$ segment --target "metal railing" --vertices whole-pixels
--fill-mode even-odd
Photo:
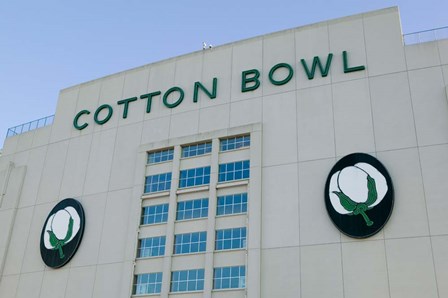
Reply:
[[[13,127],[8,129],[7,133],[6,138],[17,135],[36,129],[52,124],[54,119],[54,115],[52,115],[23,124]]]
[[[443,27],[427,30],[417,32],[406,34],[403,35],[404,44],[409,45],[427,42],[439,40],[444,39],[448,39],[448,26],[444,27]]]

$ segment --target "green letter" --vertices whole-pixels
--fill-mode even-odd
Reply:
[[[273,85],[283,85],[289,82],[293,76],[293,71],[292,67],[288,64],[284,63],[279,63],[272,67],[269,73],[269,79]],[[278,81],[273,78],[273,75],[275,71],[279,68],[283,68],[282,67],[287,69],[289,72],[289,73],[285,79]]]
[[[256,69],[252,69],[252,70],[243,71],[242,74],[242,87],[241,91],[244,92],[256,90],[260,85],[259,76],[260,76],[260,72]],[[247,83],[255,83],[251,86],[247,86]],[[249,75],[253,75],[252,77],[248,78],[246,77]]]
[[[199,88],[206,93],[209,98],[212,99],[216,98],[217,94],[217,78],[213,78],[213,89],[211,94],[200,82],[195,82],[194,87],[194,91],[193,102],[197,102],[198,100],[198,94]]]
[[[364,70],[365,68],[366,67],[362,65],[360,66],[351,67],[351,69],[348,65],[348,62],[347,51],[343,51],[343,59],[344,73],[347,73],[357,71]]]
[[[163,102],[166,107],[171,108],[177,107],[183,100],[184,96],[184,91],[179,87],[171,87],[163,96]],[[175,102],[171,103],[168,102],[168,97],[172,92],[176,92],[175,91],[179,92],[179,97]]]
[[[79,126],[78,123],[79,118],[84,114],[88,115],[89,113],[90,115],[90,111],[86,110],[82,110],[76,115],[73,121],[73,124],[76,129],[81,130],[87,127],[88,125],[88,123],[84,123],[83,125]]]
[[[124,99],[116,102],[119,105],[124,104],[123,117],[123,119],[127,118],[128,109],[129,105],[129,103],[137,100],[137,97],[133,97],[133,98]]]
[[[304,68],[309,80],[313,80],[316,68],[316,65],[318,65],[321,73],[322,77],[326,77],[327,76],[330,69],[330,67],[333,55],[331,52],[328,56],[326,64],[325,69],[323,67],[318,56],[313,57],[313,62],[311,72],[309,69],[304,59],[301,59],[301,62]]]
[[[110,105],[106,104],[102,105],[95,111],[94,117],[94,120],[97,124],[102,125],[106,123],[111,117],[113,113],[113,109]],[[106,117],[102,120],[99,120],[98,117],[101,111],[105,109],[108,109],[108,113]]]
[[[152,97],[162,94],[161,93],[160,91],[155,91],[157,92],[154,92],[146,94],[140,96],[140,99],[148,98],[147,103],[146,113],[150,113],[151,109],[152,99]]]

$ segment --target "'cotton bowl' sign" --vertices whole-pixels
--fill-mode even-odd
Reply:
[[[44,224],[41,235],[40,248],[42,259],[47,266],[54,268],[58,268],[64,266],[75,254],[80,244],[83,235],[85,222],[84,211],[80,203],[76,200],[69,198],[61,201],[52,209]]]
[[[327,210],[333,222],[341,232],[351,237],[360,238],[365,238],[373,235],[380,231],[388,220],[392,212],[394,200],[393,195],[393,187],[391,179],[385,167],[375,158],[367,154],[361,153],[354,153],[344,157],[335,164],[328,177],[325,188],[325,202]]]

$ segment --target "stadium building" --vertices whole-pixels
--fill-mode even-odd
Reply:
[[[0,161],[0,298],[156,297],[246,297],[250,298],[379,297],[448,297],[448,99],[448,28],[402,36],[398,8],[388,8],[261,36],[173,58],[109,76],[62,90],[53,116],[9,129]]]

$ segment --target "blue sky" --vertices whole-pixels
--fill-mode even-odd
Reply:
[[[61,89],[117,72],[201,49],[203,41],[218,45],[272,32],[391,6],[400,6],[403,33],[409,33],[448,25],[448,0],[405,1],[305,0],[267,1],[263,0],[189,1],[112,0],[42,1],[1,0],[0,8],[0,149],[3,145],[7,128],[54,114],[59,93]]]

